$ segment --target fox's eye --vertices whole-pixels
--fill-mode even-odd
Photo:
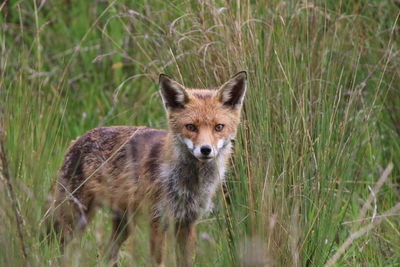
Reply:
[[[187,129],[188,130],[192,132],[198,131],[197,130],[197,128],[192,124],[186,124],[185,126]]]
[[[215,131],[218,132],[222,131],[224,127],[224,125],[222,124],[217,124],[215,127]]]

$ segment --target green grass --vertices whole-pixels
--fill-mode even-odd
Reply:
[[[100,212],[85,234],[71,243],[63,257],[57,245],[40,241],[40,223],[43,216],[43,207],[69,142],[89,129],[102,125],[145,125],[157,128],[166,128],[165,116],[157,91],[158,73],[167,73],[189,87],[214,87],[243,68],[249,72],[249,86],[227,183],[229,203],[218,193],[215,212],[199,223],[196,266],[263,266],[267,263],[276,266],[324,266],[351,234],[366,226],[375,226],[353,241],[334,266],[400,266],[400,230],[399,209],[385,217],[378,217],[400,202],[400,86],[399,7],[392,0],[372,1],[126,1],[9,1],[1,7],[0,28],[0,92],[7,157],[21,215],[24,221],[23,232],[28,259],[23,258],[10,198],[3,178],[0,182],[0,266],[22,266],[27,260],[33,266],[53,265],[86,266],[105,264],[103,251],[110,232],[110,217],[106,209]],[[121,265],[147,265],[148,243],[146,223],[142,221],[121,252]],[[394,167],[377,192],[372,192],[384,169],[392,163]],[[173,266],[172,253],[167,253],[166,262]],[[370,197],[371,205],[365,205]]]

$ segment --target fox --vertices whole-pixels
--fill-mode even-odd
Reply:
[[[117,266],[119,249],[130,234],[130,226],[139,211],[144,211],[149,219],[150,258],[152,266],[164,266],[163,253],[167,230],[172,227],[175,234],[175,256],[177,266],[192,266],[196,241],[195,234],[196,222],[208,213],[212,207],[212,201],[218,187],[222,185],[232,146],[240,120],[240,114],[247,88],[247,72],[241,71],[217,88],[205,89],[187,88],[167,75],[159,74],[159,92],[167,115],[168,131],[139,126],[114,126],[94,128],[73,141],[69,147],[59,170],[53,199],[47,213],[51,213],[51,229],[56,232],[62,245],[86,228],[98,207],[106,206],[112,214],[112,232],[107,247],[108,259],[111,265]]]

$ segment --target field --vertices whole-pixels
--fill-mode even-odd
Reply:
[[[109,210],[101,210],[85,233],[70,244],[63,255],[57,244],[40,238],[45,205],[67,147],[71,141],[91,128],[110,125],[144,125],[166,129],[166,119],[158,92],[158,75],[165,72],[188,87],[215,87],[240,70],[248,70],[249,85],[226,186],[228,193],[218,192],[213,213],[199,222],[195,266],[400,266],[400,79],[399,0],[365,1],[319,0],[311,1],[219,1],[103,0],[81,1],[73,0],[47,1],[3,1],[0,5],[0,107],[4,149],[1,153],[0,196],[0,266],[84,266],[107,265],[104,255],[105,245],[109,237],[111,223]],[[147,266],[149,250],[147,224],[140,219],[139,226],[120,252],[120,266]],[[169,238],[166,266],[174,266],[173,241]]]

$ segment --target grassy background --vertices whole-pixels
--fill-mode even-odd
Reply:
[[[105,263],[103,249],[110,233],[110,219],[107,210],[102,210],[84,235],[70,244],[64,257],[56,245],[40,241],[39,236],[44,204],[69,142],[89,129],[102,125],[146,125],[158,128],[166,128],[165,117],[157,91],[157,79],[160,72],[167,73],[188,86],[203,87],[216,86],[239,70],[248,70],[249,86],[227,185],[230,203],[225,203],[219,192],[214,213],[199,223],[196,266],[324,266],[350,237],[350,245],[334,264],[338,266],[400,266],[400,230],[399,209],[385,213],[400,202],[400,86],[399,7],[394,0],[370,1],[160,1],[113,1],[101,0],[25,1],[4,1],[0,6],[0,103],[7,156],[23,224],[23,233],[28,259],[21,256],[21,248],[10,198],[3,178],[0,183],[0,266],[22,266],[27,260],[33,266],[53,265],[88,266]],[[148,254],[146,222],[140,222],[139,227],[123,248],[120,259],[122,265],[146,266]],[[352,234],[364,227],[370,229],[357,238]],[[172,253],[167,253],[167,263],[173,265]]]

